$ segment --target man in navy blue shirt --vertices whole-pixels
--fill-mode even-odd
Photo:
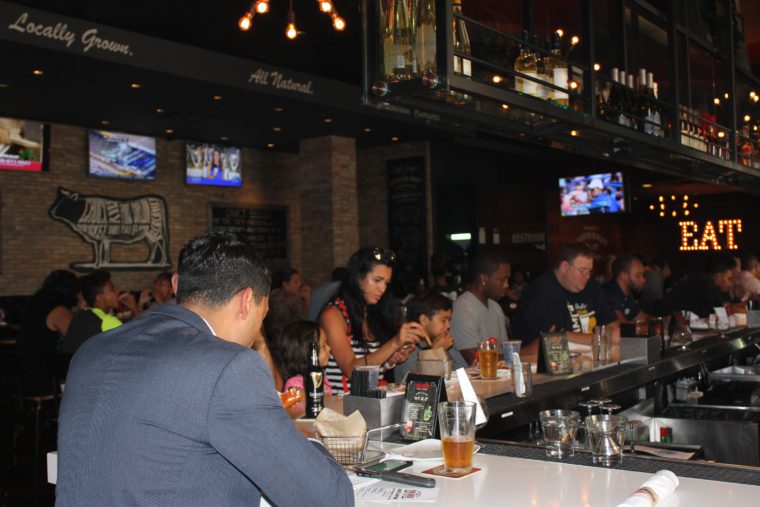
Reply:
[[[612,265],[612,280],[602,285],[604,296],[608,306],[613,310],[618,320],[622,323],[630,323],[649,316],[640,311],[636,301],[636,297],[643,287],[645,282],[643,264],[637,257],[627,255],[617,258]]]

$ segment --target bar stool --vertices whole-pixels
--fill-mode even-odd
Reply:
[[[43,403],[48,402],[56,403],[57,394],[48,394],[46,395],[25,395],[22,397],[24,401],[33,404],[34,416],[34,449],[33,466],[34,470],[33,491],[33,506],[37,507],[39,500],[40,467],[42,462],[41,449],[42,444],[41,439],[41,416]]]

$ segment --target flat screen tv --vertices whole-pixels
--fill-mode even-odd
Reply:
[[[626,211],[626,199],[624,181],[622,172],[613,172],[609,173],[601,173],[582,176],[559,178],[561,216],[576,216],[594,214],[622,213]]]
[[[137,180],[154,180],[156,175],[156,138],[125,133],[100,130],[89,130],[89,175],[98,177]]]
[[[186,180],[187,184],[210,185],[238,187],[242,186],[240,148],[232,146],[204,143],[195,143],[187,142],[186,147]]]
[[[11,118],[0,118],[0,169],[36,172],[47,171],[47,152],[49,148],[49,129],[46,124],[34,121]]]

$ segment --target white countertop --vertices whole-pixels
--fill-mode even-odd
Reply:
[[[439,494],[435,503],[404,503],[411,506],[478,507],[498,506],[503,507],[615,507],[637,489],[651,475],[647,473],[573,465],[564,463],[476,454],[473,465],[483,470],[469,476],[459,479],[436,478]],[[674,494],[657,507],[757,507],[760,503],[760,485],[756,486],[686,478],[680,478],[680,485]],[[54,484],[57,476],[57,453],[48,453],[48,481]],[[439,465],[442,461],[419,461],[403,472],[411,473],[420,472]],[[357,507],[384,505],[395,505],[387,502],[356,501]],[[374,485],[385,484],[400,487],[404,485],[379,482]]]
[[[440,491],[435,503],[407,502],[403,505],[458,507],[472,506],[483,507],[493,506],[506,507],[615,507],[641,486],[651,475],[646,473],[591,467],[554,462],[478,454],[474,459],[474,466],[483,469],[472,475],[459,479],[435,478]],[[657,507],[757,507],[760,503],[760,485],[756,486],[679,477],[680,485],[674,494]],[[442,461],[421,461],[402,471],[414,473],[439,465]],[[357,501],[357,507],[382,505],[395,505],[387,502]],[[381,483],[400,487],[404,485],[392,483]]]

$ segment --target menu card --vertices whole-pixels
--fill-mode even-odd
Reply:
[[[541,333],[541,340],[543,352],[543,356],[546,368],[546,373],[553,374],[568,374],[573,372],[567,335],[564,333]]]
[[[443,377],[417,374],[408,374],[407,379],[406,395],[402,411],[402,421],[401,434],[403,438],[410,440],[421,440],[431,438],[435,438],[438,432],[437,423],[437,407],[439,403],[446,400],[446,391]]]

